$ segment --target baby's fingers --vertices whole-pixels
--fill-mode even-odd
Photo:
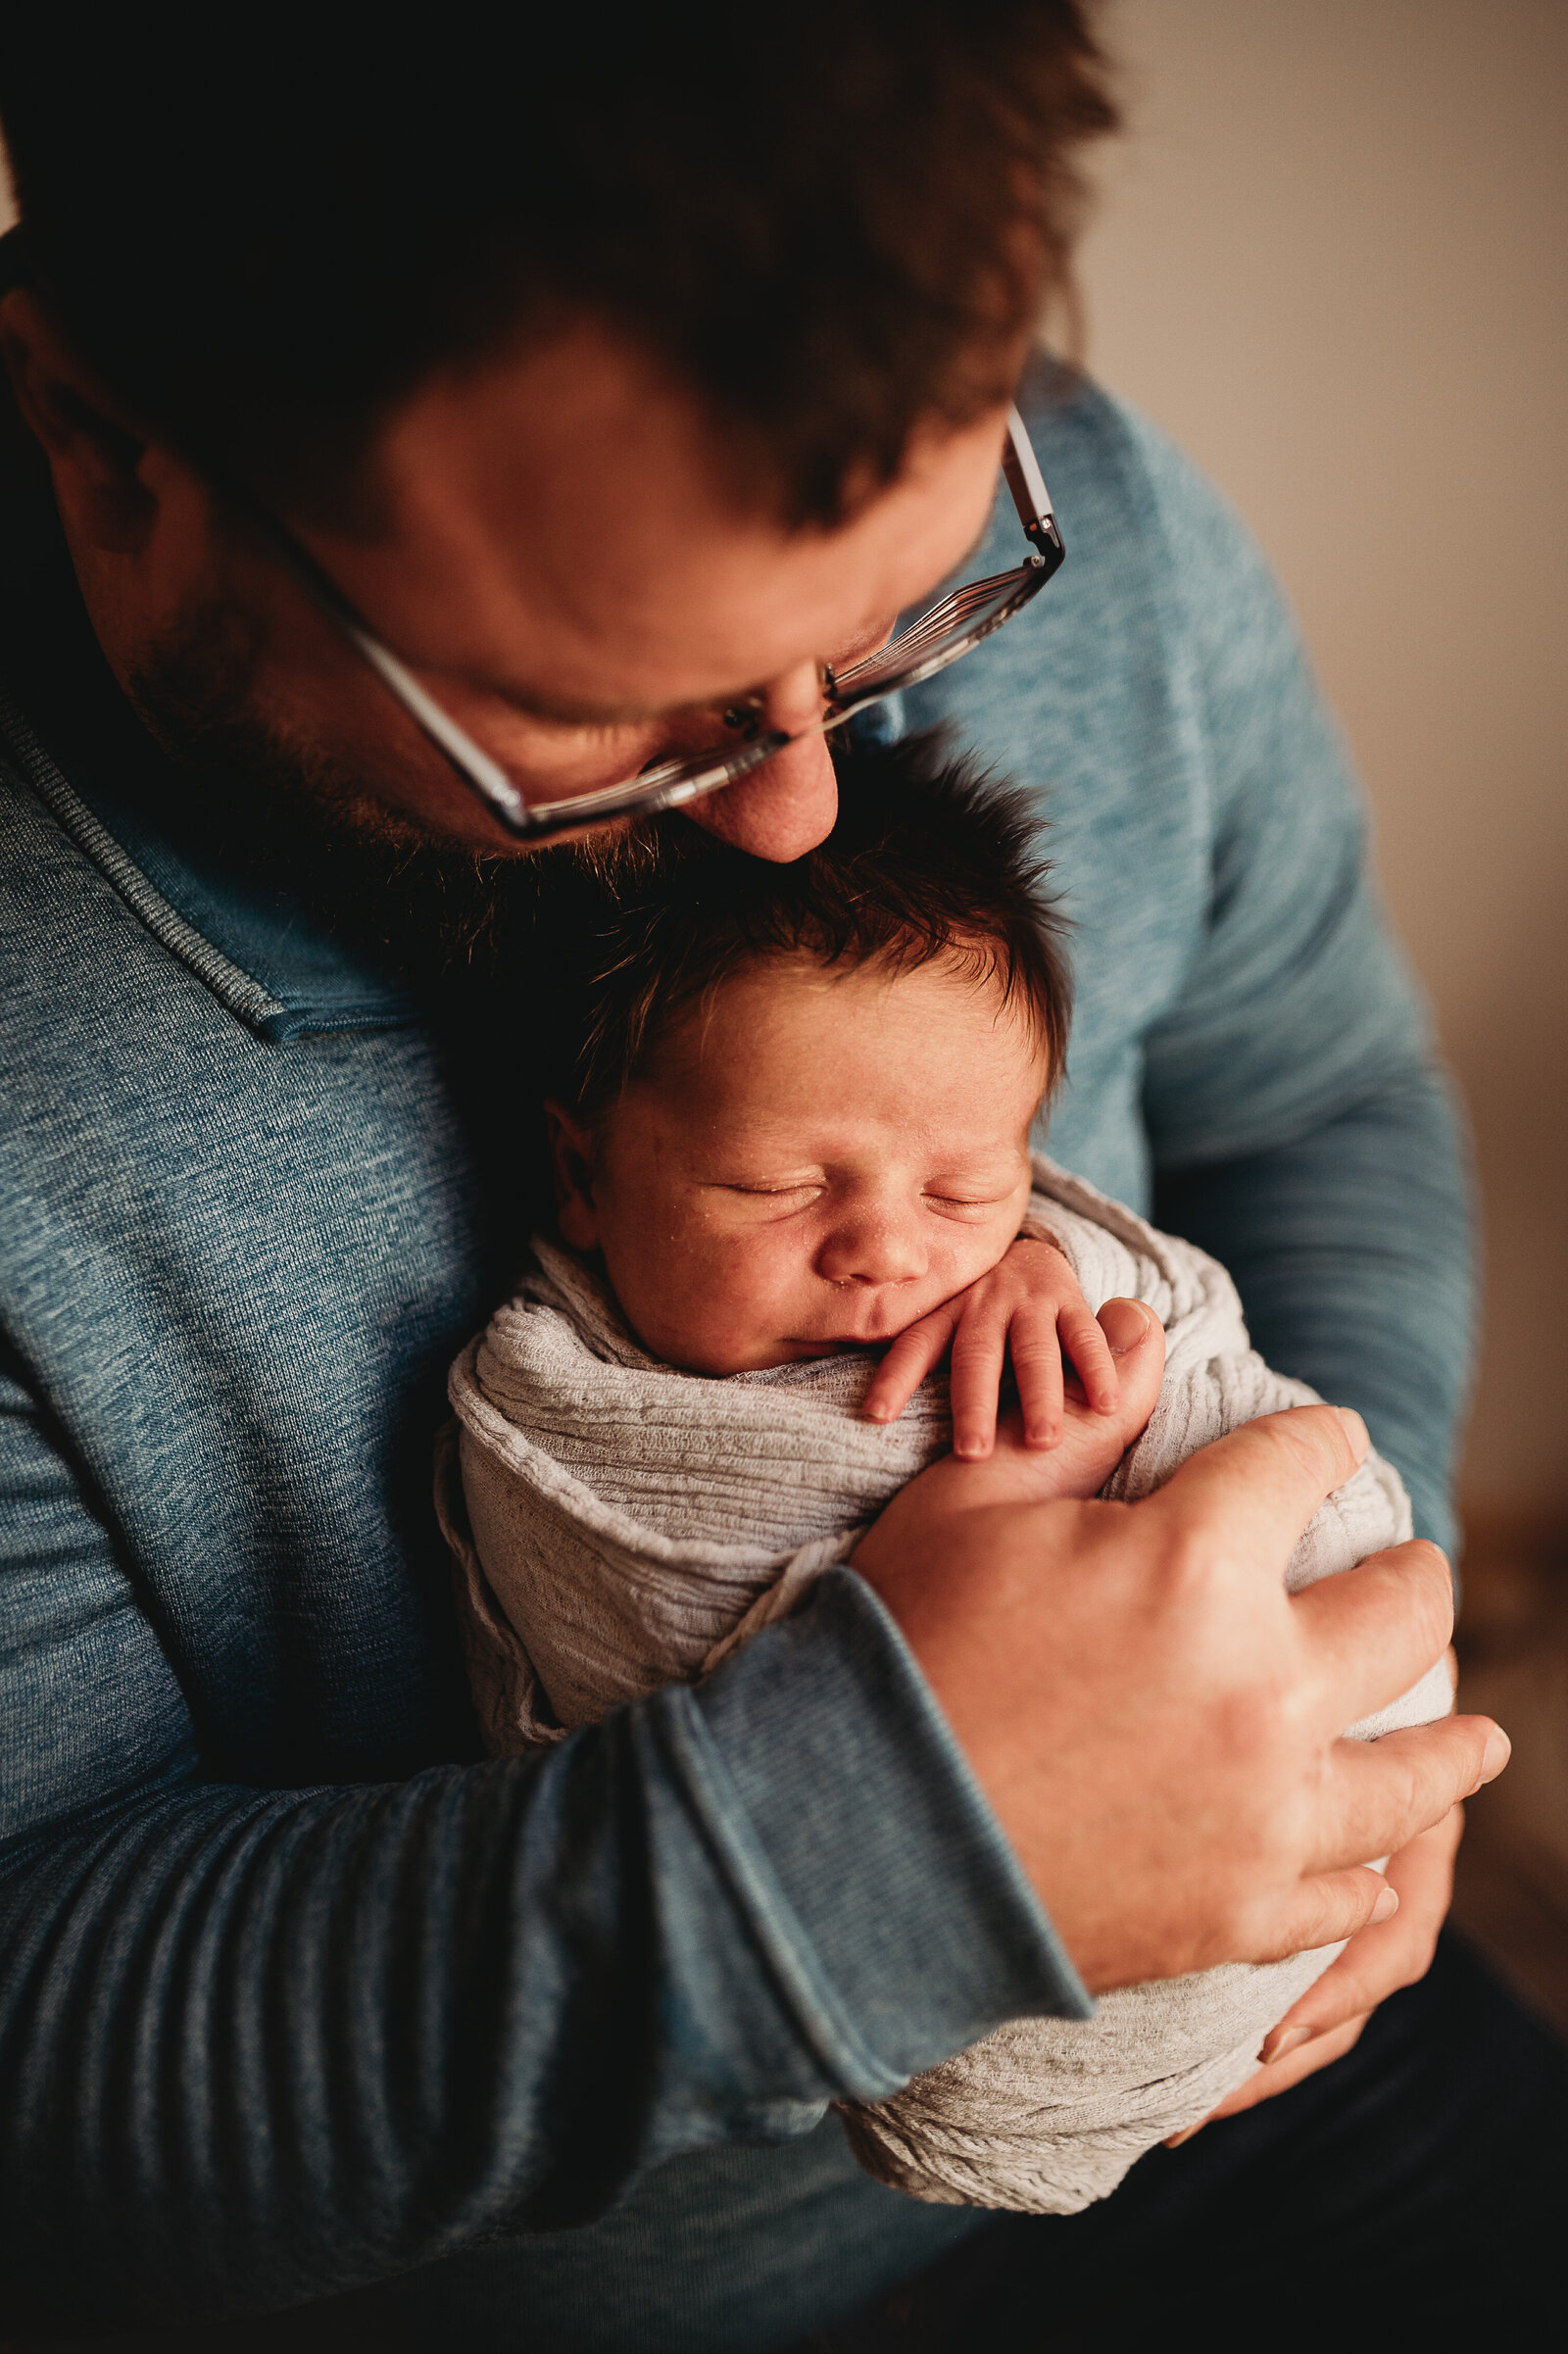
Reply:
[[[978,1459],[991,1455],[995,1441],[999,1400],[1006,1342],[1006,1326],[999,1317],[972,1314],[960,1320],[952,1345],[951,1389],[955,1453],[961,1458]]]
[[[1026,1447],[1051,1449],[1059,1443],[1062,1431],[1064,1393],[1061,1352],[1056,1313],[1053,1310],[1020,1309],[1015,1315],[1008,1331],[1008,1344],[1018,1394]]]
[[[1092,1409],[1102,1414],[1113,1413],[1120,1403],[1121,1392],[1114,1359],[1101,1324],[1084,1303],[1073,1303],[1062,1306],[1056,1320],[1056,1337],[1077,1374]]]
[[[943,1306],[915,1322],[894,1341],[881,1362],[866,1393],[863,1409],[868,1418],[881,1422],[896,1421],[920,1384],[942,1359],[949,1346],[957,1317],[952,1306]]]

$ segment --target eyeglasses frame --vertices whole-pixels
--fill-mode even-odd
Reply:
[[[379,679],[395,701],[511,835],[539,844],[596,822],[676,807],[725,787],[793,744],[843,725],[861,711],[933,676],[968,653],[1024,608],[1062,564],[1065,548],[1044,478],[1020,413],[1010,405],[1001,467],[1031,553],[1017,569],[960,585],[880,648],[838,672],[823,662],[824,705],[818,718],[796,730],[760,728],[761,692],[726,708],[722,718],[744,738],[731,751],[715,746],[711,765],[693,771],[694,755],[658,762],[624,781],[561,801],[531,804],[501,766],[439,703],[368,624],[327,572],[280,520],[249,493],[222,486],[285,570]],[[969,632],[951,645],[940,642],[967,605],[982,610],[1010,580],[1013,590]],[[903,647],[912,656],[881,684],[858,694],[856,681],[882,671]],[[922,658],[922,642],[934,650]]]

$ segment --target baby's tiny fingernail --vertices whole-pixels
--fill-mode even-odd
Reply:
[[[1298,2027],[1286,2030],[1276,2029],[1265,2038],[1259,2054],[1261,2064],[1268,2065],[1276,2063],[1293,2051],[1313,2040],[1319,2031],[1309,2027]]]
[[[886,1403],[879,1401],[868,1403],[865,1410],[869,1418],[884,1422],[890,1418],[889,1409]]]
[[[1031,1448],[1046,1450],[1052,1449],[1058,1444],[1060,1435],[1059,1430],[1054,1427],[1042,1427],[1028,1430],[1025,1435],[1025,1445]]]
[[[986,1450],[984,1442],[974,1437],[963,1437],[955,1440],[955,1452],[960,1457],[966,1459],[974,1459],[983,1455]]]

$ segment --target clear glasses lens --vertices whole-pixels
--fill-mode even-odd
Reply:
[[[1051,568],[1037,556],[1018,568],[964,586],[929,609],[886,646],[834,673],[818,733],[839,725],[868,705],[930,678],[987,637],[1029,602],[1050,575]],[[530,805],[528,831],[553,832],[625,813],[676,807],[732,783],[779,753],[792,738],[771,731],[730,747],[660,761],[620,784],[564,802]]]
[[[870,699],[885,696],[921,683],[963,655],[1007,620],[1043,586],[1049,570],[1036,557],[1023,566],[963,586],[929,609],[888,644],[834,674],[828,709],[833,719],[842,718]]]

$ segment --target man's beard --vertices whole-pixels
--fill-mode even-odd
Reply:
[[[522,954],[538,902],[558,854],[497,856],[431,834],[379,798],[364,773],[344,757],[288,739],[268,717],[259,689],[263,668],[261,639],[235,606],[216,601],[199,610],[145,653],[127,681],[127,694],[144,725],[191,781],[184,819],[225,865],[300,903],[308,918],[416,984],[442,982],[466,969],[490,975]]]
[[[634,851],[633,828],[525,855],[490,855],[428,833],[377,797],[360,768],[290,740],[269,722],[258,686],[263,670],[260,642],[235,607],[216,600],[157,645],[129,677],[126,691],[141,722],[167,754],[183,833],[249,886],[272,889],[421,1000],[439,1046],[447,1085],[479,1151],[476,1167],[501,1181],[492,1206],[499,1232],[512,1238],[555,1214],[542,1106],[563,1056],[557,1031],[570,1020],[565,972],[579,926],[579,895],[607,849]]]

